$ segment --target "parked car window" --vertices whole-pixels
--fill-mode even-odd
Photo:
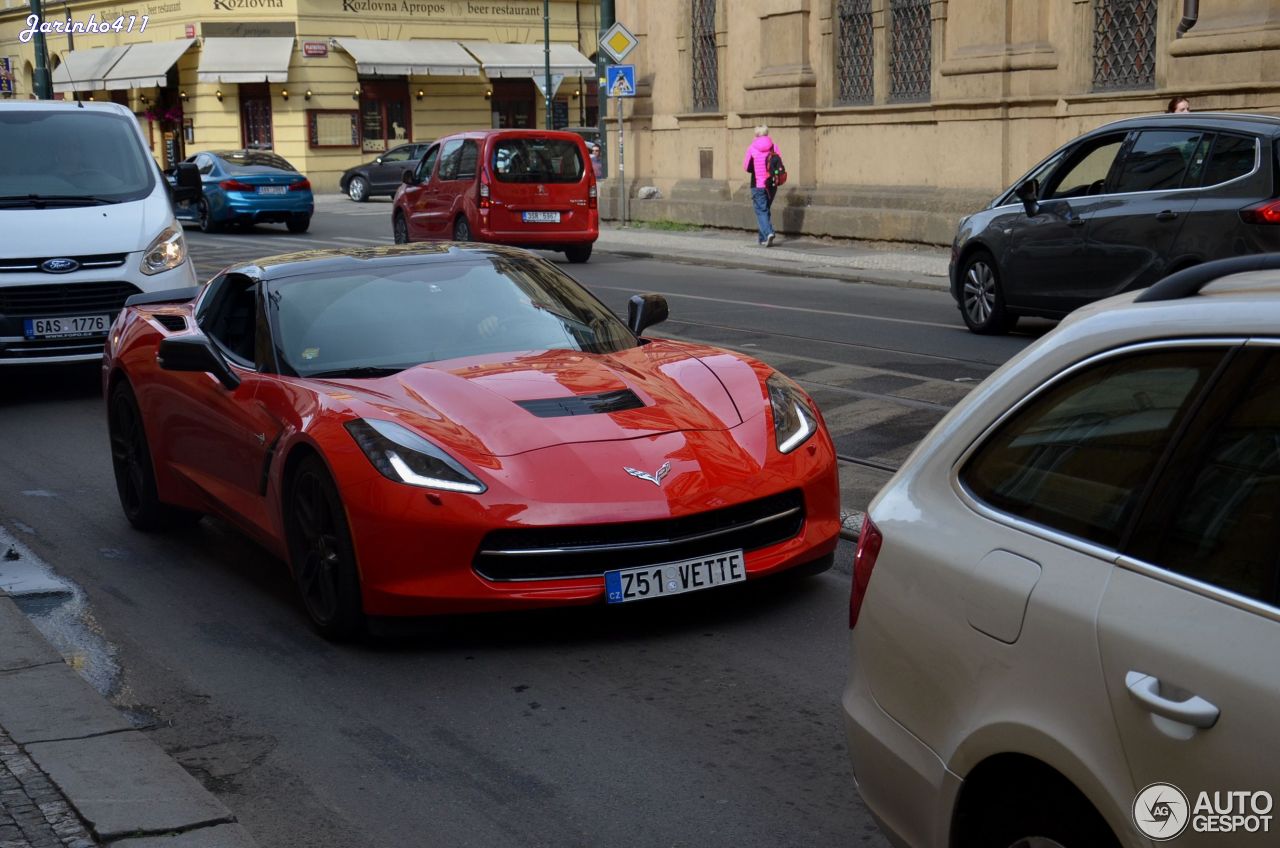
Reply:
[[[1182,182],[1183,187],[1196,187],[1200,185],[1209,156],[1210,151],[1215,139],[1215,135],[1211,133],[1206,133],[1200,139],[1189,161],[1187,171]]]
[[[1245,175],[1253,171],[1257,156],[1257,142],[1253,137],[1219,134],[1210,154],[1202,185],[1209,186],[1216,185]]]
[[[195,162],[201,175],[210,175],[214,168],[214,161],[212,157],[203,154],[195,157]]]
[[[439,180],[452,180],[457,178],[461,156],[462,146],[462,139],[456,139],[446,143],[440,155]]]
[[[478,160],[478,143],[473,140],[466,140],[463,145],[460,156],[457,179],[471,179],[475,177]]]
[[[1280,352],[1270,351],[1252,368],[1225,408],[1201,415],[1212,422],[1200,436],[1188,440],[1157,487],[1169,500],[1152,511],[1158,516],[1138,536],[1132,553],[1145,561],[1269,604],[1280,606],[1280,525],[1274,519],[1280,508]]]
[[[1161,130],[1140,132],[1126,154],[1110,192],[1121,193],[1176,189],[1181,187],[1184,175],[1200,140],[1202,133],[1197,130]]]
[[[430,178],[439,154],[440,147],[437,145],[432,147],[420,161],[416,174],[418,182],[424,182]]]
[[[1063,164],[1062,169],[1051,176],[1042,194],[1045,199],[1066,198],[1099,194],[1103,192],[1107,177],[1125,139],[1124,133],[1096,139],[1073,152]]]
[[[1197,397],[1224,353],[1213,347],[1120,354],[1048,387],[998,428],[962,468],[960,479],[976,497],[994,508],[1044,526],[1109,547],[1116,546],[1139,496],[1192,401]]]
[[[197,321],[202,330],[239,364],[246,367],[253,367],[257,360],[256,349],[258,339],[257,312],[257,282],[246,276],[238,274],[228,274],[210,284],[211,290],[200,310]]]
[[[408,145],[395,148],[382,156],[382,162],[384,163],[410,160],[414,148],[412,145]]]
[[[501,182],[577,183],[583,178],[585,165],[578,146],[575,142],[561,139],[529,138],[509,138],[498,141],[494,148],[493,161],[494,173]]]
[[[236,151],[234,152],[224,152],[216,154],[226,162],[229,173],[236,174],[253,173],[251,169],[263,167],[296,172],[298,170],[281,156],[265,151]]]

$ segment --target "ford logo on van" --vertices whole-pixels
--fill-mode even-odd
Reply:
[[[40,265],[40,269],[47,273],[62,274],[71,272],[76,270],[80,267],[80,263],[74,259],[66,258],[52,258],[44,261]]]

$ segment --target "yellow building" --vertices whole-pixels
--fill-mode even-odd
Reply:
[[[1280,110],[1280,0],[932,0],[616,0],[616,17],[640,38],[627,62],[636,64],[638,97],[624,104],[626,175],[631,198],[643,186],[657,186],[663,199],[631,201],[631,215],[750,229],[755,227],[741,161],[756,124],[768,123],[790,175],[774,206],[774,224],[784,231],[949,244],[959,216],[978,208],[1058,145],[1109,120],[1163,110],[1172,95],[1188,96],[1193,110]],[[1179,37],[1179,23],[1198,6],[1198,19]]]
[[[545,118],[543,0],[159,0],[85,1],[56,6],[45,0],[46,19],[50,24],[70,22],[78,31],[46,34],[56,96],[115,100],[133,109],[163,166],[203,150],[253,147],[272,148],[309,176],[317,191],[335,191],[342,171],[402,141],[428,141],[454,131],[490,127],[543,127]],[[596,120],[593,54],[598,32],[598,5],[587,0],[554,0],[549,4],[554,123],[558,126],[591,124]],[[26,2],[0,0],[0,97],[32,98],[35,57]]]

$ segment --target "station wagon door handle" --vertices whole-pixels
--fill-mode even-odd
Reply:
[[[1161,221],[1169,221],[1177,219],[1178,213],[1171,210],[1163,210],[1155,215],[1156,220]]]
[[[1137,671],[1129,671],[1126,675],[1126,686],[1131,696],[1150,712],[1176,722],[1204,729],[1213,727],[1221,713],[1217,707],[1200,696],[1194,695],[1183,701],[1174,701],[1159,695],[1160,680],[1154,677]]]

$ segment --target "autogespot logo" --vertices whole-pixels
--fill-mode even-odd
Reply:
[[[1141,790],[1135,798],[1132,811],[1135,824],[1143,834],[1155,841],[1166,841],[1179,836],[1187,827],[1190,816],[1187,796],[1177,787],[1167,783],[1153,783]]]

